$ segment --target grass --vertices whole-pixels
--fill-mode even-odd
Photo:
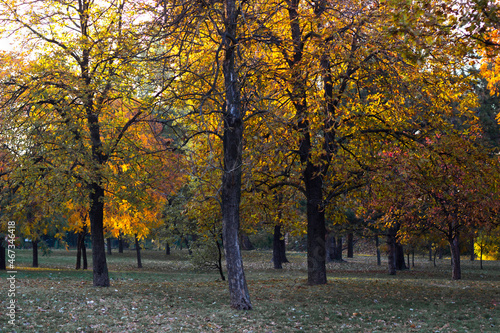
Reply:
[[[108,288],[96,288],[92,286],[92,271],[74,271],[75,251],[54,250],[50,256],[40,257],[40,268],[30,268],[32,254],[27,250],[18,250],[16,254],[17,313],[16,326],[10,326],[4,313],[9,300],[2,281],[1,285],[0,332],[259,332],[500,332],[500,262],[487,261],[483,270],[479,270],[479,262],[463,261],[463,281],[450,281],[450,260],[438,261],[438,267],[434,267],[427,259],[418,258],[414,269],[392,276],[386,275],[386,266],[377,266],[375,258],[370,256],[356,256],[345,263],[328,265],[328,285],[307,287],[305,253],[288,253],[291,264],[286,264],[283,270],[272,269],[270,252],[258,251],[244,252],[245,269],[254,310],[245,312],[232,310],[227,303],[229,297],[226,283],[219,281],[217,272],[198,272],[191,265],[184,251],[177,251],[168,258],[161,252],[143,251],[143,269],[136,269],[135,252],[115,253],[108,258],[112,286]]]

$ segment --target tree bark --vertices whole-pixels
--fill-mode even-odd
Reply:
[[[224,171],[222,178],[222,189],[221,194],[224,248],[226,259],[231,307],[240,310],[250,310],[252,307],[243,267],[243,262],[241,254],[238,235],[240,223],[240,216],[239,212],[241,196],[241,185],[243,138],[243,116],[241,108],[241,100],[238,82],[238,74],[235,69],[236,43],[237,30],[239,11],[235,0],[224,0],[225,9],[224,18],[225,31],[222,36],[224,48],[223,70],[225,89],[225,106],[223,123],[224,129],[223,137]]]
[[[141,254],[141,250],[139,242],[137,235],[136,233],[135,236],[135,245],[137,257],[137,262],[138,268],[142,268]]]
[[[451,252],[452,272],[452,278],[453,280],[457,280],[461,279],[461,273],[460,256],[459,235],[457,235],[453,238],[450,238],[449,240]]]
[[[104,230],[103,226],[104,208],[104,189],[100,182],[95,182],[91,185],[90,198],[90,210],[89,215],[91,227],[92,247],[93,273],[93,286],[98,287],[108,287],[110,284],[106,259],[106,255],[104,243]]]
[[[222,261],[222,255],[223,251],[221,245],[217,239],[216,242],[216,243],[218,251],[218,270],[222,281],[224,281],[226,280],[223,272]]]
[[[352,232],[350,232],[349,234],[348,232],[347,245],[347,257],[349,258],[353,258],[354,250],[354,236]]]
[[[33,254],[32,263],[32,267],[39,267],[38,258],[38,240],[32,240],[32,256]]]
[[[274,228],[273,243],[273,261],[275,269],[282,269],[282,264],[289,262],[286,256],[286,246],[285,241],[281,232],[281,225],[277,224]]]
[[[398,242],[396,238],[395,239],[395,261],[396,269],[399,270],[405,270],[409,268],[406,265],[404,253],[404,249],[402,245]]]

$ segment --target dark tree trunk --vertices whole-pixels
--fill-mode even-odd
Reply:
[[[192,255],[192,250],[191,250],[189,241],[187,237],[188,236],[184,237],[184,242],[186,246],[186,247],[188,250],[188,254],[191,255]],[[181,248],[182,250],[182,247]]]
[[[92,183],[90,195],[90,203],[91,203],[89,215],[91,227],[92,247],[93,277],[93,286],[98,287],[108,287],[110,284],[106,259],[106,253],[105,249],[103,221],[104,215],[104,189],[100,182]]]
[[[166,249],[165,247],[166,254],[167,256],[171,254],[171,251],[168,241],[166,243]]]
[[[329,262],[343,262],[342,249],[342,237],[337,237],[336,238],[334,234],[332,234],[327,237],[327,258]]]
[[[395,240],[395,261],[396,269],[399,270],[404,270],[408,269],[405,262],[404,249],[402,245],[397,242],[397,240]]]
[[[469,243],[470,249],[469,247],[470,255],[470,261],[474,261],[475,260],[474,243],[474,238],[472,235],[470,239],[470,245]]]
[[[231,307],[240,310],[252,310],[249,293],[244,272],[238,234],[240,223],[240,217],[239,212],[241,196],[241,185],[243,138],[243,114],[241,107],[240,89],[238,85],[238,74],[235,68],[237,33],[239,10],[235,0],[224,0],[224,22],[225,30],[222,37],[224,49],[223,69],[225,89],[225,106],[223,123],[224,129],[223,138],[224,172],[222,178],[222,189],[221,194],[224,248],[226,259]]]
[[[136,233],[135,236],[135,245],[137,257],[137,262],[138,268],[142,268],[141,254],[141,250],[139,242],[137,235]]]
[[[350,233],[348,233],[347,244],[347,257],[349,258],[353,258],[354,250],[354,237],[352,232]]]
[[[224,281],[226,280],[223,272],[222,262],[223,250],[218,240],[217,239],[216,243],[218,251],[218,270],[222,281]]]
[[[119,244],[118,248],[118,252],[120,253],[123,253],[124,249],[124,245],[123,236],[121,232],[119,234],[118,243],[119,241],[118,246]]]
[[[286,257],[286,250],[285,241],[281,232],[281,225],[275,225],[274,229],[273,242],[273,258],[274,268],[277,269],[282,269],[282,264],[285,263],[289,262]]]
[[[381,255],[379,245],[379,238],[377,234],[375,237],[376,250],[377,260],[377,265],[380,266],[381,266]]]
[[[307,249],[308,271],[308,285],[318,285],[327,283],[326,270],[326,245],[325,247],[326,233],[324,207],[322,196],[322,192],[323,182],[321,177],[315,174],[315,168],[310,161],[307,164],[308,166],[303,174],[306,185],[307,211]],[[309,154],[310,149],[307,149]]]
[[[483,269],[483,249],[484,245],[485,244],[481,243],[480,250],[480,269]]]
[[[107,253],[108,255],[112,255],[111,241],[111,237],[108,237],[107,240]]]
[[[452,273],[452,278],[453,280],[457,280],[461,279],[461,274],[460,255],[459,236],[457,235],[456,234],[455,238],[449,239],[450,247],[451,251]]]
[[[245,234],[241,234],[240,237],[241,246],[243,250],[248,250],[246,251],[253,250],[254,248],[254,247],[250,240],[249,236]]]
[[[1,234],[2,238],[1,240],[0,238],[0,270],[6,270],[7,265],[6,254],[6,248],[4,245],[3,238],[3,234]]]
[[[77,237],[77,251],[76,266],[75,268],[76,270],[81,269],[81,250],[82,236],[82,232],[78,232]]]
[[[32,267],[39,267],[38,258],[38,240],[32,240],[32,252],[33,256],[32,261]]]
[[[433,260],[432,249],[432,242],[430,242],[428,246],[429,248],[429,261],[432,261]]]
[[[388,255],[388,263],[389,275],[396,275],[396,242],[395,235],[394,235],[390,232],[389,231],[387,235]]]
[[[87,270],[88,268],[87,254],[86,250],[86,246],[85,242],[86,230],[83,235],[81,246],[81,253],[83,260],[83,270]]]

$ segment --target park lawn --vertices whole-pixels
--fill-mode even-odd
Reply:
[[[274,270],[270,261],[271,253],[264,251],[244,252],[245,269],[254,310],[245,312],[232,310],[229,306],[227,284],[220,281],[216,272],[199,272],[191,265],[186,251],[176,251],[169,258],[161,252],[143,251],[143,269],[136,269],[134,251],[108,256],[108,261],[112,286],[108,288],[96,288],[92,286],[92,271],[74,271],[75,251],[53,250],[51,256],[40,256],[40,268],[30,268],[31,258],[29,250],[17,250],[17,315],[15,328],[8,324],[5,314],[8,300],[5,290],[1,292],[0,329],[4,332],[239,332],[491,332],[500,332],[500,262],[486,261],[483,270],[479,270],[479,262],[462,259],[463,281],[451,281],[450,263],[448,259],[439,261],[437,268],[424,258],[417,258],[416,267],[393,276],[386,275],[386,266],[377,266],[373,256],[356,256],[345,263],[328,264],[328,285],[308,287],[304,253],[288,253],[291,264],[286,264],[284,270]]]

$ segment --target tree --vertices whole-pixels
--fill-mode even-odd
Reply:
[[[10,81],[9,126],[19,126],[19,131],[37,130],[37,136],[30,137],[41,147],[38,151],[22,156],[26,174],[41,178],[52,189],[60,187],[59,196],[64,195],[64,190],[79,184],[86,191],[92,239],[93,273],[94,286],[110,286],[105,254],[104,237],[104,209],[106,201],[106,188],[109,181],[130,185],[132,180],[116,174],[114,165],[134,162],[134,157],[146,153],[144,148],[136,146],[128,135],[138,122],[153,121],[155,94],[169,84],[169,80],[159,76],[158,71],[146,66],[142,56],[146,54],[151,45],[145,22],[150,18],[145,12],[144,3],[114,0],[102,1],[81,0],[77,2],[45,1],[26,2],[14,0],[2,0],[1,7],[2,35],[14,31],[24,39],[23,47],[33,52],[37,59],[30,59],[31,67],[13,73]]]
[[[388,2],[384,3],[360,1],[335,2],[321,1],[311,2],[291,0],[274,8],[272,16],[261,22],[261,34],[267,38],[272,54],[266,58],[270,68],[275,68],[266,78],[273,97],[284,112],[277,126],[286,126],[291,138],[287,151],[295,156],[292,172],[284,173],[280,183],[295,187],[304,194],[307,202],[308,264],[308,284],[326,284],[325,248],[326,230],[326,212],[339,201],[341,196],[363,186],[369,172],[373,171],[378,152],[396,141],[412,141],[413,134],[426,123],[437,127],[443,120],[443,115],[450,112],[450,103],[464,97],[458,110],[465,113],[471,101],[466,85],[454,79],[454,67],[466,60],[463,51],[468,47],[452,48],[450,40],[457,41],[459,37],[451,31],[444,32],[433,20],[444,25],[448,14],[436,14],[435,7],[419,8]],[[300,175],[292,181],[285,178],[291,175]],[[406,15],[416,19],[409,21]],[[450,86],[444,82],[454,81]],[[418,35],[409,32],[420,31]]]
[[[385,161],[386,167],[382,173],[386,176],[383,187],[387,189],[379,193],[376,200],[383,204],[379,206],[386,214],[387,219],[396,219],[401,225],[401,232],[418,232],[423,230],[432,229],[439,233],[449,243],[452,255],[452,279],[461,279],[460,252],[460,236],[466,234],[482,225],[490,225],[498,212],[498,181],[496,177],[498,165],[497,158],[491,159],[481,147],[477,147],[468,137],[450,134],[445,136],[436,135],[433,139],[429,138],[421,146],[419,150],[401,150],[389,152]]]

